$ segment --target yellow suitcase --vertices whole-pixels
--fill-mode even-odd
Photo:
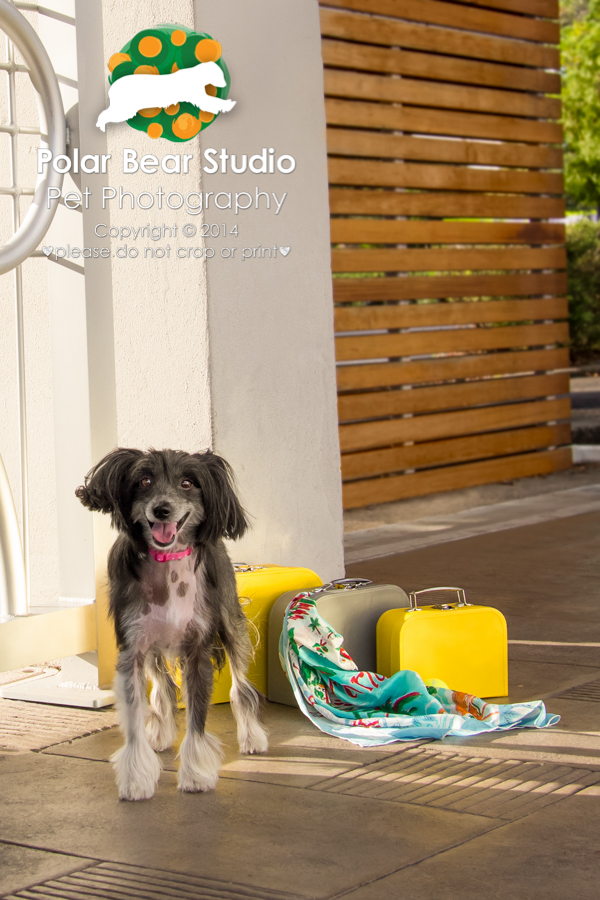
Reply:
[[[468,604],[463,589],[444,587],[410,593],[410,608],[389,610],[380,617],[377,626],[377,672],[388,677],[401,670],[414,670],[427,682],[437,678],[446,683],[451,689],[481,697],[502,697],[508,695],[508,665],[506,620],[500,611],[495,608]],[[420,595],[440,591],[457,591],[459,602],[419,607],[416,599]]]
[[[273,565],[255,566],[243,564],[234,564],[238,588],[238,593],[245,613],[249,621],[252,642],[255,647],[255,657],[250,663],[248,675],[251,682],[263,693],[267,694],[268,626],[269,614],[272,606],[281,595],[288,591],[309,590],[321,586],[323,582],[315,572],[307,568],[297,567],[285,567]],[[231,686],[231,675],[228,662],[222,671],[215,675],[213,695],[213,703],[229,702],[229,693]]]

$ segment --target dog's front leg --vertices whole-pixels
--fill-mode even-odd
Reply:
[[[186,711],[186,734],[179,750],[180,765],[178,776],[178,788],[183,791],[190,792],[206,791],[215,788],[223,755],[219,739],[205,731],[206,716],[211,697],[213,680],[213,671],[209,648],[195,643],[187,645],[183,652]]]
[[[120,800],[139,800],[148,799],[153,796],[160,774],[161,768],[160,762],[150,745],[145,727],[145,720],[147,708],[146,689],[146,681],[143,669],[143,658],[131,650],[124,650],[119,655],[114,686],[121,729],[125,738],[125,745],[114,753],[111,760],[115,769]]]
[[[163,751],[172,746],[177,734],[175,715],[177,697],[175,684],[167,668],[164,657],[160,654],[151,652],[146,660],[146,669],[152,681],[152,689],[150,697],[150,716],[146,728],[151,747],[157,751]]]

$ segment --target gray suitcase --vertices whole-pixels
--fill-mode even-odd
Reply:
[[[318,612],[339,633],[344,637],[344,647],[361,671],[376,671],[376,626],[381,615],[391,609],[408,608],[410,604],[407,595],[399,586],[375,584],[367,579],[339,579],[312,590],[313,594],[318,593],[317,606]],[[297,706],[291,686],[279,660],[279,644],[285,613],[288,605],[298,592],[290,590],[277,599],[270,612],[268,631],[268,700],[291,706]]]

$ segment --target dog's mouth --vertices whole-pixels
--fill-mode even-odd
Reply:
[[[189,511],[178,522],[168,522],[158,521],[152,522],[148,520],[154,541],[158,545],[162,547],[170,546],[174,541],[177,534],[183,526],[189,515]]]

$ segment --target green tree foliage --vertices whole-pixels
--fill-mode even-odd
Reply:
[[[569,205],[581,208],[600,208],[600,0],[563,0],[561,7],[562,34],[561,39],[563,122],[565,133],[565,181]]]
[[[567,257],[570,341],[571,358],[574,363],[583,363],[597,358],[600,351],[600,250],[599,237],[600,225],[587,219],[583,219],[569,226],[567,230]]]

